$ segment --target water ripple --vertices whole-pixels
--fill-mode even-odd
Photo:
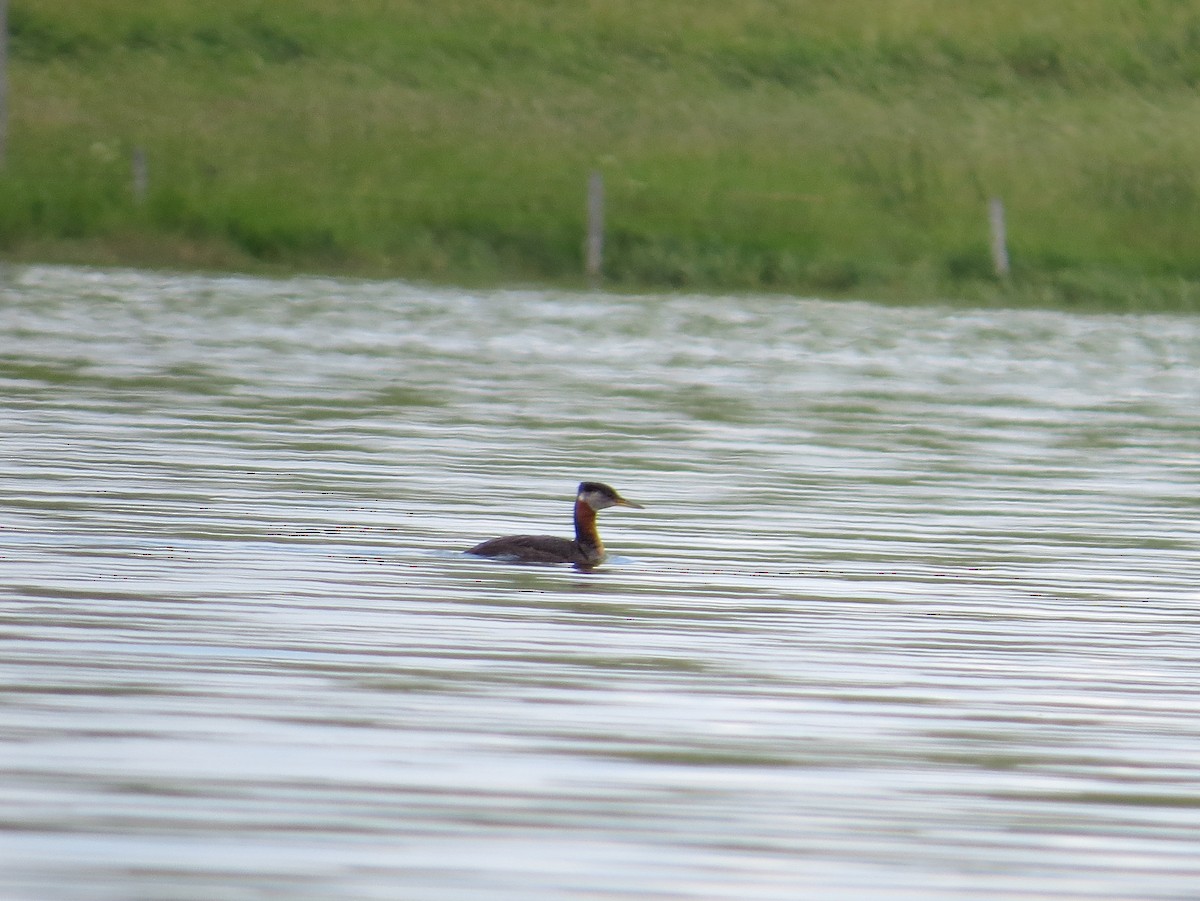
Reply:
[[[1200,718],[1195,434],[1200,434],[1200,324],[1193,318],[881,307],[779,297],[632,297],[528,291],[470,293],[391,283],[251,279],[33,268],[12,272],[1,290],[5,525],[0,537],[1,730],[8,776],[0,785],[0,895],[47,898],[207,897],[573,899],[611,897],[794,899],[799,886],[822,898],[1188,898],[1200,876]],[[602,515],[611,561],[596,572],[505,565],[460,553],[479,539],[511,532],[569,533],[572,486],[584,477],[606,479],[647,508]]]

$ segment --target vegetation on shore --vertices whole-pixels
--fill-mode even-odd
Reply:
[[[441,2],[206,0],[13,1],[10,5],[10,118],[7,163],[0,177],[0,254],[10,259],[359,273],[471,283],[530,282],[581,284],[586,174],[599,169],[607,185],[606,284],[628,289],[753,290],[898,299],[938,298],[1128,309],[1200,310],[1200,7],[1175,0],[1069,0],[1037,6],[1016,0],[744,0],[445,0]],[[1005,282],[993,275],[985,205],[994,195],[1006,203],[1013,273]],[[130,161],[136,147],[144,150],[150,175],[144,199],[133,196]]]

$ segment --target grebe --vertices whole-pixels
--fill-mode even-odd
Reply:
[[[586,481],[579,484],[574,509],[575,540],[541,535],[518,535],[495,538],[482,542],[465,553],[485,557],[504,558],[527,563],[571,563],[583,568],[593,567],[604,561],[607,554],[596,529],[596,513],[601,509],[616,506],[644,509],[641,505],[624,499],[611,487],[603,483]]]

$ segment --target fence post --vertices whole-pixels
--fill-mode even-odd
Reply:
[[[593,287],[598,286],[601,281],[604,228],[604,194],[603,175],[598,171],[593,171],[589,174],[587,196],[587,234],[585,244],[585,273]]]
[[[8,19],[7,0],[0,0],[0,168],[4,167],[7,161],[8,129]]]
[[[149,180],[147,155],[143,147],[138,146],[133,148],[132,154],[131,171],[132,192],[134,203],[139,206],[145,202],[148,191],[148,184]]]
[[[991,247],[995,274],[998,279],[1007,280],[1010,273],[1010,265],[1007,246],[1005,211],[1002,200],[994,196],[989,203],[989,217],[991,232]]]

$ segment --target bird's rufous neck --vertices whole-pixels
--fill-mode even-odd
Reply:
[[[596,527],[596,511],[582,499],[577,499],[575,504],[574,519],[576,539],[583,546],[594,548],[603,555],[603,546]]]

